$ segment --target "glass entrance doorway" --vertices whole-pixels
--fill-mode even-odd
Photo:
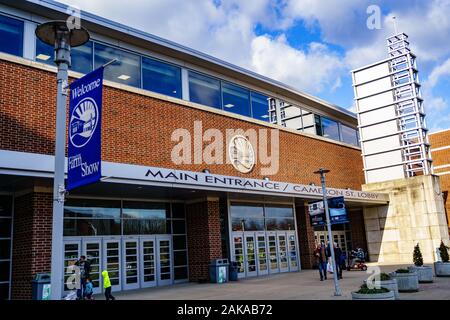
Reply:
[[[113,287],[113,291],[118,291],[173,284],[173,270],[172,235],[152,235],[150,236],[122,237],[88,237],[66,238],[64,242],[64,290],[66,295],[71,290],[67,285],[67,280],[73,275],[73,271],[68,267],[73,265],[81,255],[85,255],[88,260],[91,264],[91,270],[90,277],[94,287],[94,293],[101,293],[103,289],[103,280],[101,274],[102,270],[107,270]]]
[[[298,252],[297,241],[295,232],[289,231],[278,231],[274,232],[233,232],[232,239],[233,239],[232,260],[238,262],[238,277],[245,277],[258,276],[283,272],[291,272],[299,270]]]

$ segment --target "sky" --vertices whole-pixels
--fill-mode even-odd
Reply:
[[[398,31],[408,34],[412,51],[416,54],[428,129],[432,131],[450,128],[450,0],[252,0],[59,0],[64,3],[76,6],[81,9],[187,46],[279,81],[354,112],[353,92],[350,70],[387,58],[386,37],[394,34],[394,25],[392,17],[396,17]]]

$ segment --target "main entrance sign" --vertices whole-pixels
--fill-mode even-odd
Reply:
[[[98,181],[101,177],[101,118],[102,96],[103,66],[88,74],[70,85],[71,92],[70,97],[69,122],[68,161],[68,184],[67,189],[71,190],[78,187]]]

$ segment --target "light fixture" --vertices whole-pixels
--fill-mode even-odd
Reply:
[[[229,103],[229,104],[224,105],[224,107],[229,108],[235,107],[234,106],[234,105]]]
[[[123,75],[118,76],[118,79],[125,80],[131,79],[130,78],[130,76],[122,74]]]
[[[312,182],[310,182],[309,184],[310,186],[314,186],[316,185]]]
[[[268,181],[271,179],[268,177],[264,177],[263,180]]]
[[[210,170],[208,169],[203,169],[202,172],[208,174],[210,173]]]
[[[261,118],[269,118],[269,115],[265,114],[266,115],[262,115]]]
[[[43,54],[39,54],[36,56],[36,60],[37,59],[45,61],[49,59],[51,57],[48,55]]]

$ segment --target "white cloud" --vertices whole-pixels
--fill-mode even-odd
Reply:
[[[324,90],[336,89],[340,84],[340,76],[343,69],[342,64],[338,56],[329,50],[327,46],[319,43],[311,43],[307,51],[303,51],[295,49],[289,46],[284,35],[282,35],[274,39],[267,35],[255,37],[252,42],[252,66],[255,71],[264,74],[268,74],[275,79],[292,85],[303,90],[314,93],[320,92]]]

